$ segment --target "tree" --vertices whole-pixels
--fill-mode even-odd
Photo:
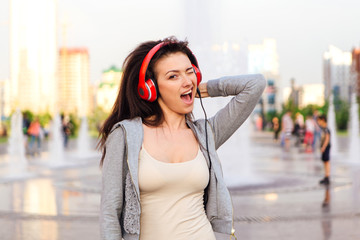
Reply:
[[[338,99],[337,98],[334,102],[335,113],[336,117],[336,121],[337,129],[340,130],[347,130],[348,122],[349,118],[349,114],[350,106],[348,102]]]

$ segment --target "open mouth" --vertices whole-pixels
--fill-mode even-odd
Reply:
[[[192,90],[191,88],[190,90],[182,94],[181,93],[181,98],[184,102],[189,103],[191,102],[193,97]]]

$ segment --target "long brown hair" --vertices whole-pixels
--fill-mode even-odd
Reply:
[[[161,48],[160,48],[152,58],[149,64],[146,75],[146,79],[151,78],[156,84],[157,82],[154,70],[154,65],[159,59],[172,53],[181,52],[187,55],[193,64],[197,65],[196,59],[194,60],[192,53],[188,48],[188,41],[179,41],[174,37],[170,37],[163,40],[144,42],[134,49],[126,58],[123,64],[123,74],[118,94],[109,116],[105,121],[100,130],[98,147],[102,152],[102,156],[100,166],[102,166],[106,152],[106,140],[110,133],[113,126],[118,122],[127,119],[132,119],[140,116],[144,124],[151,126],[158,126],[164,121],[163,113],[158,101],[150,102],[141,99],[137,90],[139,78],[139,74],[142,63],[147,53],[155,46],[161,42],[168,43]],[[158,94],[160,96],[159,91]]]

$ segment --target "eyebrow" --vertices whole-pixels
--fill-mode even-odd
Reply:
[[[176,73],[180,72],[180,70],[170,70],[164,74],[166,75],[171,72],[175,72]],[[193,68],[194,67],[190,67],[186,69],[186,72]]]

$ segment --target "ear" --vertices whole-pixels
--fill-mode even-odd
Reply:
[[[148,79],[146,82],[146,86],[148,90],[149,95],[147,101],[154,102],[157,98],[157,87],[156,83],[152,79]]]

